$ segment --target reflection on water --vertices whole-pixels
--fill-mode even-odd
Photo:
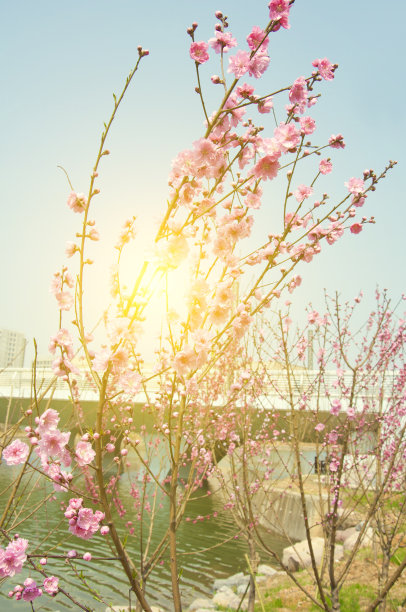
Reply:
[[[179,566],[181,577],[180,582],[185,606],[198,596],[210,595],[214,579],[247,570],[244,556],[246,549],[243,539],[236,535],[237,530],[230,511],[224,511],[222,502],[202,488],[188,504],[185,515],[187,519],[182,522],[178,532]],[[55,553],[66,552],[73,548],[82,554],[89,550],[93,556],[111,556],[106,539],[98,533],[89,541],[84,541],[67,532],[67,522],[58,503],[73,496],[62,493],[57,493],[58,502],[47,502],[41,509],[18,528],[19,535],[36,543],[48,536],[46,543],[39,547],[37,552],[42,554],[55,546]],[[117,561],[93,561],[89,563],[79,560],[75,563],[77,569],[107,604],[114,605],[128,605],[128,584],[120,569]],[[60,585],[81,602],[97,612],[105,610],[106,604],[93,599],[91,595],[78,585],[78,580],[73,571],[64,561],[49,559],[46,569],[49,575],[60,577]],[[169,564],[167,552],[161,564],[156,567],[147,583],[148,600],[152,604],[160,604],[165,610],[172,611]],[[151,533],[151,551],[166,533],[168,522],[168,500],[164,497],[156,501],[156,514]],[[123,522],[132,521],[135,527],[139,526],[134,498],[129,493],[128,479],[122,478],[118,488],[120,500],[126,512]],[[4,598],[9,590],[26,578],[29,573],[24,572],[3,583],[0,604],[0,610],[26,610],[30,604]],[[60,594],[55,600],[45,595],[35,602],[35,610],[64,611],[78,608]],[[27,505],[25,509],[33,509],[46,494],[53,491],[41,484],[28,496],[28,486],[25,493]],[[128,537],[126,547],[138,567],[140,539],[137,528],[134,535]],[[18,469],[2,466],[0,470],[0,491],[4,490],[18,473]],[[271,537],[267,535],[265,539],[279,553],[286,544],[286,540],[278,536]],[[143,531],[143,547],[147,541],[148,528]],[[34,571],[31,576],[40,583],[41,576]],[[2,495],[0,506],[5,504],[8,493]],[[261,560],[271,564],[271,559],[263,556]],[[122,536],[129,531],[123,526]],[[134,473],[129,477],[138,482]],[[27,552],[34,553],[32,545]]]

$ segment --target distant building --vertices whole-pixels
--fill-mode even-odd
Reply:
[[[37,358],[36,364],[36,368],[37,370],[52,369],[52,364],[54,360],[54,358],[53,357],[45,356],[41,356]],[[34,366],[34,361],[32,364],[33,368]]]
[[[4,329],[0,329],[0,368],[11,367],[24,367],[25,348],[26,348],[27,341],[24,335],[18,332],[8,330]]]

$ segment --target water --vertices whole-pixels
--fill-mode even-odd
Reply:
[[[232,513],[223,509],[223,503],[215,495],[209,495],[207,489],[200,489],[188,504],[185,515],[188,520],[183,521],[178,532],[179,568],[181,575],[180,583],[185,607],[196,597],[211,596],[213,582],[216,578],[225,577],[240,571],[247,571],[244,555],[247,551],[243,538],[238,536]],[[71,568],[62,560],[49,559],[46,569],[48,574],[60,577],[60,585],[81,602],[97,612],[104,611],[107,605],[128,605],[128,583],[120,568],[118,561],[74,561],[77,572],[83,571],[85,580],[98,592],[105,603],[95,601],[78,580]],[[58,492],[58,502],[48,502],[39,511],[18,527],[19,535],[35,543],[48,538],[36,553],[43,554],[55,547],[55,553],[66,552],[74,547],[81,554],[88,550],[94,556],[112,556],[107,545],[107,539],[98,533],[89,541],[82,540],[67,532],[67,522],[58,503],[73,496]],[[172,611],[169,563],[167,552],[163,558],[163,564],[156,567],[147,583],[147,595],[149,603],[160,605],[167,611]],[[157,510],[152,530],[151,551],[165,533],[168,525],[168,501],[164,496],[160,501],[163,506]],[[140,524],[137,520],[133,497],[129,493],[128,483],[123,478],[118,488],[121,503],[127,512],[122,522],[132,521],[137,530]],[[60,594],[54,600],[45,595],[34,602],[35,610],[64,611],[78,608]],[[27,500],[26,514],[30,512],[43,497],[53,490],[47,485],[41,485],[33,489]],[[0,470],[0,492],[18,475],[18,468],[2,466]],[[139,555],[140,535],[127,537],[127,550],[137,565]],[[26,570],[2,584],[2,598],[17,584],[22,582],[29,574]],[[19,610],[30,609],[29,603],[1,599],[0,610]],[[265,534],[267,542],[279,554],[287,544],[286,538]],[[38,583],[43,581],[38,573],[33,572],[32,576]],[[262,561],[271,565],[272,560],[262,554]],[[8,496],[5,492],[1,498],[0,505],[4,504]],[[129,476],[137,483],[137,474],[133,473]],[[122,535],[129,532],[123,525]],[[32,545],[27,552],[34,553]],[[144,543],[147,534],[144,530]]]

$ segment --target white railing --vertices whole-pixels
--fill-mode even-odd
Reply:
[[[31,368],[8,368],[0,371],[0,397],[29,398],[34,396],[33,374]],[[271,400],[274,407],[283,408],[289,393],[288,379],[285,371],[277,369],[270,369],[262,391],[262,402],[259,398],[259,404],[263,403],[264,407]],[[55,376],[51,368],[38,368],[36,374],[35,389],[38,396],[50,397],[51,393],[55,399],[69,399],[69,387],[65,381]],[[329,409],[331,400],[342,395],[336,385],[337,375],[335,371],[326,371],[324,375],[324,383],[321,388],[318,398],[315,387],[307,399],[308,407],[313,409],[316,401],[323,404],[319,409]],[[318,370],[296,370],[290,382],[296,402],[300,399],[301,395],[309,390],[311,383],[317,378]],[[388,371],[384,383],[365,390],[358,390],[358,402],[366,398],[377,399],[382,391],[384,400],[391,397],[396,376],[396,372]],[[83,370],[79,376],[75,376],[81,400],[97,401],[97,391],[94,383]],[[153,393],[159,390],[159,378],[152,378],[147,385],[148,392]],[[348,388],[351,384],[351,372],[345,372],[343,376],[344,383]],[[152,375],[152,370],[146,373],[147,378]]]

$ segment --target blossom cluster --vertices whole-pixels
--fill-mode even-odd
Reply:
[[[21,572],[23,565],[27,559],[26,550],[28,546],[28,540],[18,537],[17,537],[9,543],[5,549],[0,548],[0,577],[4,577],[13,576],[17,573]]]
[[[68,484],[72,479],[72,475],[62,470],[60,466],[69,467],[72,460],[71,455],[67,447],[70,436],[70,432],[63,432],[58,429],[59,419],[60,421],[59,413],[55,410],[50,408],[43,412],[41,416],[36,418],[36,427],[34,431],[29,431],[28,434],[35,448],[35,452],[39,457],[41,462],[41,466],[44,471],[54,482],[54,488],[57,490],[66,490]]]
[[[8,446],[4,448],[2,455],[8,465],[18,465],[24,463],[28,457],[29,453],[29,447],[23,442],[19,439],[14,439]]]
[[[42,589],[37,585],[36,581],[31,578],[27,578],[22,585],[16,585],[13,590],[8,593],[9,597],[11,598],[15,597],[16,601],[22,600],[31,602],[42,595],[43,593]],[[53,575],[44,579],[43,586],[44,591],[52,597],[53,597],[58,593],[59,587],[59,579]]]
[[[83,507],[83,498],[70,498],[68,507],[64,513],[65,517],[69,519],[69,529],[71,533],[85,540],[90,539],[98,530],[100,526],[100,522],[105,518],[105,514],[97,509],[94,513],[90,508]]]

